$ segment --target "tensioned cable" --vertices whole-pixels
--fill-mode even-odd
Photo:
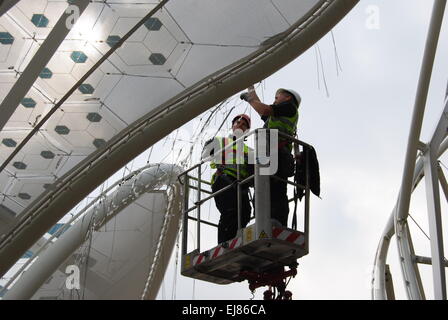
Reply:
[[[235,106],[231,108],[230,111],[227,112],[227,114],[219,127],[214,136],[216,136],[221,129],[224,124],[226,123],[227,119],[230,115],[233,110],[234,108],[235,110]]]
[[[327,97],[329,97],[329,93],[326,81],[325,70],[324,71],[323,61],[320,49],[319,44],[317,44],[317,50],[320,62],[322,73],[323,81],[325,88]]]
[[[209,43],[199,43],[183,41],[178,42],[181,44],[189,44],[187,45],[214,47],[223,47],[228,48],[226,47],[237,48],[257,48],[260,46],[258,45],[250,45],[232,44],[221,44],[215,43],[217,44]]]
[[[316,61],[316,66],[317,82],[318,90],[320,90],[320,71],[319,66],[318,55],[316,46],[314,46],[315,55]]]
[[[106,6],[110,8],[111,8],[110,4],[106,3],[106,1],[104,1],[103,4],[104,4],[96,20],[92,26],[91,29],[92,31],[97,24],[106,7]]]
[[[291,26],[291,25],[285,16],[275,3],[272,0],[270,1],[272,5],[283,19],[286,23],[287,25]]]
[[[125,35],[90,69],[80,79],[55,105],[44,117],[31,131],[25,138],[16,148],[11,154],[3,163],[0,167],[0,171],[1,173],[4,169],[18,153],[39,130],[46,122],[60,107],[87,78],[105,61],[130,37],[151,17],[165,5],[169,0],[163,0],[142,19]]]
[[[420,226],[414,218],[412,217],[410,213],[408,214],[409,216],[414,222],[417,226],[422,232],[426,237],[429,241],[430,239],[430,238]],[[446,260],[445,256],[443,255],[444,260]]]
[[[150,148],[148,157],[146,162],[148,165],[153,151],[153,146],[150,147]]]
[[[429,241],[430,240],[429,236],[426,233],[420,226],[417,222],[412,216],[409,212],[409,216],[417,226],[422,232],[426,237]]]
[[[333,32],[333,30],[331,30],[330,34],[331,34],[335,57],[336,71],[337,76],[339,76],[339,69],[341,72],[343,71],[340,62],[338,53],[335,38]]]
[[[446,169],[448,170],[448,167],[444,165],[442,161],[439,160],[438,162]]]
[[[120,71],[120,73],[113,73],[109,72],[105,74],[107,75],[118,76],[124,76],[140,78],[144,78],[163,79],[174,79],[173,77],[165,76],[144,75],[136,74],[132,74]]]

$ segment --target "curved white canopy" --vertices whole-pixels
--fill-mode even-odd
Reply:
[[[1,105],[2,111],[13,110],[0,133],[0,161],[7,166],[0,172],[0,209],[18,215],[17,224],[0,242],[0,273],[4,273],[11,265],[33,242],[91,190],[127,162],[168,133],[225,98],[271,74],[298,56],[324,35],[356,4],[357,0],[270,0],[222,1],[176,0],[156,2],[152,0],[134,0],[92,1],[53,54],[49,38],[63,35],[64,26],[56,30],[61,15],[75,13],[74,4],[88,3],[84,0],[22,0],[0,17],[0,98],[18,101],[17,105]],[[70,89],[75,90],[6,165],[5,161]],[[155,11],[119,48],[113,48],[150,11]],[[20,81],[32,83],[28,92],[20,94]],[[85,74],[93,70],[92,74],[78,85]],[[46,66],[36,72],[34,66],[40,64]],[[98,62],[109,54],[108,58],[97,67]],[[38,55],[43,58],[31,60]]]

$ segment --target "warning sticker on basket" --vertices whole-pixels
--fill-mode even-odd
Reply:
[[[185,257],[185,268],[189,268],[191,264],[191,259],[189,255],[188,255],[186,256]]]
[[[253,237],[253,229],[251,227],[247,227],[249,228],[245,229],[245,241],[248,242],[252,241]]]

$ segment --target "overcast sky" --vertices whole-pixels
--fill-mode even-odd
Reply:
[[[296,60],[264,81],[256,90],[266,103],[272,103],[276,89],[282,87],[294,89],[302,95],[299,123],[299,138],[315,146],[320,164],[322,200],[312,196],[311,217],[310,254],[299,260],[298,276],[288,285],[295,299],[370,299],[370,278],[377,245],[398,194],[402,176],[407,140],[422,57],[433,1],[414,0],[362,1],[334,28],[333,33],[342,70],[337,71],[334,45],[330,33],[318,43],[322,59],[321,64],[316,46],[311,48]],[[175,299],[247,299],[251,297],[246,283],[221,286],[183,277],[173,270],[172,262],[158,298],[172,299],[173,276],[177,273]],[[442,112],[448,76],[448,61],[442,59],[448,52],[447,24],[446,19],[441,34],[422,132],[421,140],[427,143]],[[391,265],[397,298],[406,299],[403,289],[401,273],[396,256],[395,238],[391,244],[388,261]],[[427,234],[428,229],[422,188],[419,188],[410,212]],[[411,230],[417,255],[429,256],[429,242],[422,232],[410,221]],[[421,267],[427,298],[433,297],[429,267]],[[261,120],[252,112],[253,128],[262,126]],[[245,111],[245,104],[237,104],[233,114]],[[256,290],[256,298],[261,299],[264,288]],[[327,96],[322,73],[322,65],[328,92]]]

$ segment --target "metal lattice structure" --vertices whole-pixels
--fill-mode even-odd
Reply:
[[[418,264],[432,264],[432,274],[435,299],[447,299],[445,268],[448,264],[444,257],[441,209],[439,183],[448,202],[448,185],[438,160],[448,147],[448,122],[447,118],[448,108],[448,100],[445,99],[442,115],[430,140],[426,143],[421,142],[420,135],[427,97],[436,50],[446,4],[446,0],[436,0],[434,4],[418,86],[408,143],[403,176],[399,197],[380,240],[375,259],[372,282],[372,299],[394,299],[393,287],[388,266],[386,260],[391,239],[395,235],[397,239],[398,252],[405,290],[409,299],[425,299],[425,293],[419,270]],[[429,257],[416,256],[408,223],[411,194],[424,177],[425,182],[428,218],[430,233],[431,252]]]

